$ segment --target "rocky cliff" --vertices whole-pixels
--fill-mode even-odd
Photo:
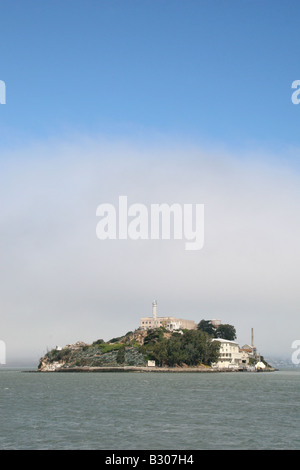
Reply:
[[[40,360],[38,370],[43,372],[56,371],[63,369],[73,369],[87,367],[91,368],[102,367],[133,366],[144,366],[148,363],[145,354],[141,352],[141,347],[144,343],[144,340],[147,335],[147,331],[137,330],[134,332],[128,332],[125,336],[111,339],[108,343],[101,340],[97,340],[91,344],[87,344],[82,342],[78,342],[74,344],[69,344],[62,348],[55,348],[48,352]]]

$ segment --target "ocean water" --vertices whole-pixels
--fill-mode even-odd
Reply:
[[[300,371],[278,371],[267,373],[169,373],[31,373],[13,370],[0,370],[0,449],[56,449],[143,450],[266,449],[300,449]]]

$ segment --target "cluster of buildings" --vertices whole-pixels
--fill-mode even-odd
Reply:
[[[248,369],[252,367],[259,369],[264,369],[265,367],[264,363],[260,361],[260,358],[258,354],[254,345],[245,344],[242,348],[237,342],[218,338],[211,341],[218,341],[220,344],[220,352],[219,359],[217,363],[213,364],[213,367],[217,369],[230,369],[235,370]],[[255,362],[255,366],[253,365]]]
[[[197,327],[196,323],[191,320],[180,319],[170,316],[157,317],[157,302],[155,299],[152,304],[152,317],[142,317],[140,320],[140,329],[145,330],[155,328],[164,327],[170,331],[174,331],[184,329],[196,329]]]
[[[212,365],[215,369],[231,369],[235,370],[246,369],[253,367],[257,369],[264,369],[265,367],[264,363],[260,361],[260,357],[254,345],[253,328],[251,330],[251,344],[246,344],[241,348],[237,342],[224,339],[216,338],[212,340],[220,342],[220,353],[218,362]],[[140,320],[140,329],[145,330],[155,328],[164,327],[170,331],[179,331],[183,329],[197,329],[197,324],[191,320],[186,320],[169,316],[157,317],[157,301],[155,300],[152,304],[152,317],[142,317]],[[216,328],[221,324],[221,320],[211,320],[211,324]]]

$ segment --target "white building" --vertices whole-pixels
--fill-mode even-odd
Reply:
[[[149,329],[163,327],[171,331],[174,331],[184,329],[196,329],[197,327],[196,323],[191,320],[179,319],[171,316],[167,316],[157,317],[157,302],[153,300],[152,307],[152,317],[142,317],[140,320],[140,328],[144,330]]]
[[[241,351],[243,351],[248,354],[249,357],[256,358],[257,354],[257,351],[255,346],[247,344],[246,344],[242,346]]]
[[[255,369],[258,370],[264,370],[266,368],[265,364],[261,361],[260,361],[255,365]]]
[[[221,369],[237,369],[243,366],[247,366],[249,362],[249,358],[248,354],[244,351],[240,350],[239,346],[237,342],[223,339],[216,338],[211,341],[216,341],[220,343],[220,353],[218,362],[213,364],[213,367]]]

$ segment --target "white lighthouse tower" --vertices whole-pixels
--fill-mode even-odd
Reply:
[[[153,327],[156,328],[157,328],[158,323],[157,320],[157,302],[155,299],[152,303],[152,309],[153,323]]]

